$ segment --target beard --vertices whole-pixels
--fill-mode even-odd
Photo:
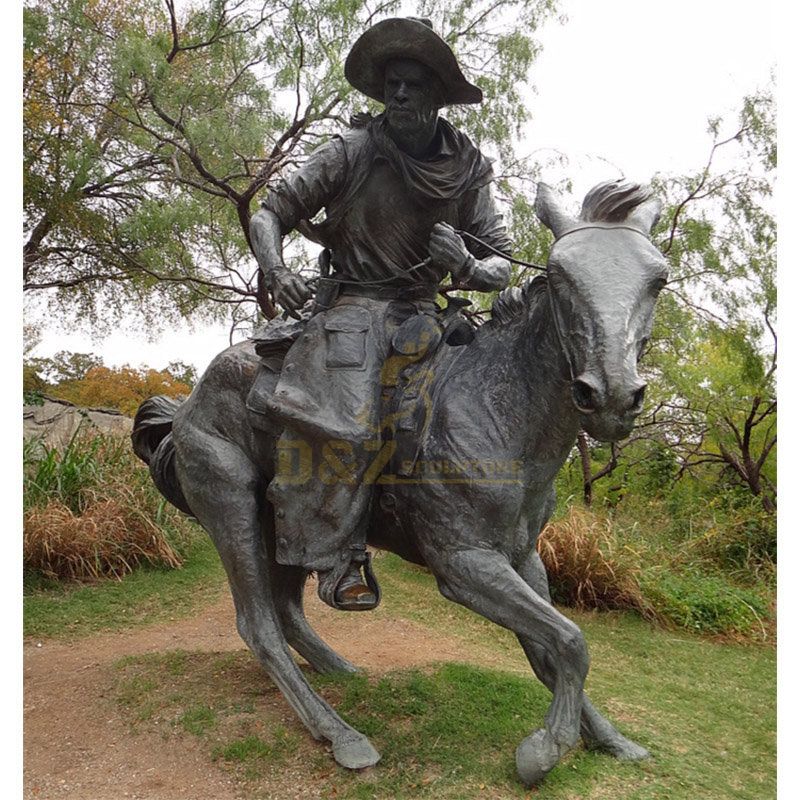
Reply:
[[[429,130],[435,122],[437,114],[437,108],[412,108],[406,105],[400,106],[389,104],[385,110],[385,115],[391,129],[406,136],[413,136],[424,133]]]

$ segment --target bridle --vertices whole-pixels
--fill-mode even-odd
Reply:
[[[559,318],[554,302],[554,294],[548,285],[547,292],[551,314],[559,345],[568,367],[571,381],[575,381],[575,372],[570,353],[567,348],[565,338],[561,329]],[[566,237],[579,231],[588,230],[618,230],[622,229],[634,232],[644,237],[650,242],[650,237],[639,229],[630,226],[622,225],[605,226],[603,225],[583,225],[571,229],[563,233],[556,237],[553,243],[554,245]]]

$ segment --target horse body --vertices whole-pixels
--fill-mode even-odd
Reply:
[[[428,429],[417,458],[419,479],[380,484],[368,540],[431,569],[444,596],[515,632],[536,674],[554,694],[543,728],[528,736],[517,750],[517,769],[526,785],[537,784],[582,734],[587,744],[622,758],[642,758],[648,753],[622,735],[594,709],[583,691],[589,657],[580,629],[551,605],[545,572],[534,544],[555,506],[554,481],[582,426],[596,438],[610,440],[627,434],[641,408],[642,386],[635,365],[651,324],[654,302],[665,274],[663,261],[646,237],[658,213],[634,189],[611,184],[593,200],[605,215],[596,226],[572,219],[561,212],[546,186],[540,188],[536,213],[558,235],[548,263],[548,279],[538,278],[524,290],[507,290],[496,303],[496,317],[481,328],[472,344],[454,349],[434,386]],[[249,342],[228,349],[214,360],[188,400],[175,410],[172,425],[174,473],[186,504],[211,536],[225,565],[234,599],[240,634],[314,736],[331,742],[337,763],[353,769],[373,765],[380,757],[366,738],[348,725],[310,687],[288,651],[290,645],[320,671],[355,669],[321,640],[306,622],[301,601],[306,571],[276,563],[272,509],[265,493],[274,472],[276,437],[252,429],[244,402],[259,362]],[[133,443],[145,439],[147,400],[137,416]],[[146,460],[160,460],[164,442],[155,447],[136,449]],[[429,464],[469,465],[469,469],[425,472]],[[494,472],[485,465],[505,465]],[[168,412],[160,423],[166,431]]]

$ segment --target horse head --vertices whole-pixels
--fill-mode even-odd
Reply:
[[[650,240],[650,234],[660,215],[661,202],[647,190],[634,184],[613,181],[600,184],[588,192],[577,220],[562,209],[549,185],[539,184],[535,208],[537,216],[556,236],[548,261],[548,295],[555,327],[570,373],[572,402],[580,414],[582,426],[595,440],[614,441],[628,436],[643,407],[646,384],[639,375],[637,367],[651,330],[656,299],[667,280],[667,262]]]

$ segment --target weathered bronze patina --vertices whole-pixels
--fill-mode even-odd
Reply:
[[[423,21],[414,19],[388,19],[370,28],[354,45],[345,65],[345,75],[356,88],[385,104],[384,114],[366,119],[317,150],[303,167],[270,192],[251,223],[251,242],[279,304],[294,312],[311,296],[308,287],[282,264],[281,238],[302,223],[327,250],[334,275],[324,278],[312,318],[287,354],[278,387],[266,403],[269,412],[285,431],[278,446],[287,452],[297,441],[308,447],[312,463],[322,463],[334,442],[338,461],[347,463],[347,480],[297,482],[293,474],[275,476],[268,495],[276,510],[277,558],[282,563],[319,571],[321,597],[332,606],[349,610],[370,609],[378,602],[377,594],[360,581],[359,566],[366,558],[364,545],[373,485],[363,479],[383,433],[381,393],[387,389],[384,365],[394,352],[394,337],[422,334],[419,319],[428,320],[428,347],[438,331],[436,298],[440,282],[449,274],[465,288],[485,291],[506,287],[510,266],[477,241],[506,252],[511,246],[491,194],[492,166],[471,141],[438,115],[439,108],[448,104],[481,102],[481,91],[466,81],[449,46]],[[325,221],[309,227],[309,221],[324,207]],[[466,245],[454,228],[473,235]]]
[[[376,764],[380,757],[366,737],[347,724],[312,690],[289,652],[290,645],[320,672],[356,669],[317,637],[303,614],[303,588],[310,570],[319,570],[322,599],[341,608],[371,608],[380,598],[363,544],[387,548],[432,571],[444,596],[515,632],[535,673],[554,693],[543,727],[526,738],[517,749],[517,771],[526,785],[536,785],[578,740],[623,759],[642,759],[648,752],[622,735],[594,708],[583,691],[589,657],[580,629],[553,607],[536,540],[555,507],[554,481],[581,428],[600,441],[626,437],[642,407],[644,387],[636,368],[650,330],[657,296],[666,279],[666,264],[649,239],[661,205],[640,187],[613,180],[590,191],[578,219],[563,212],[548,186],[539,185],[535,212],[555,236],[546,273],[520,288],[505,289],[492,304],[492,320],[475,329],[462,318],[456,300],[440,311],[435,302],[439,284],[449,273],[458,284],[478,291],[502,287],[508,282],[508,265],[493,252],[508,253],[511,245],[491,196],[489,163],[466,137],[437,115],[446,103],[481,101],[480,91],[465,79],[447,45],[421,20],[387,20],[366,31],[349,56],[345,73],[356,88],[385,103],[385,112],[332,139],[267,196],[252,228],[255,251],[279,302],[297,319],[271,322],[257,338],[225,350],[213,362],[185,403],[154,397],[139,408],[132,436],[135,450],[148,464],[157,487],[173,504],[197,518],[219,549],[233,595],[240,634],[315,738],[329,740],[337,763],[355,769]],[[324,246],[318,295],[283,266],[281,238],[297,226]]]

